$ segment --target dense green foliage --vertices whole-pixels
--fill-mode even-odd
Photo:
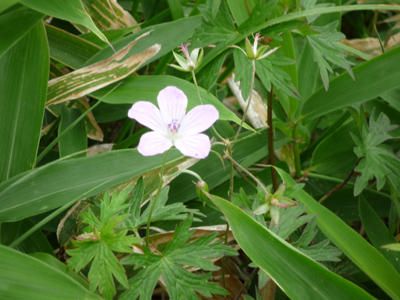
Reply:
[[[399,6],[378,0],[372,4],[318,0],[62,0],[0,0],[0,299],[17,299],[213,299],[400,299],[400,127],[400,87]],[[151,145],[162,154],[146,157],[145,138],[155,134],[158,124],[147,127],[127,113],[141,105],[151,108],[158,104],[164,119],[160,96],[167,86],[187,96],[187,125],[182,119],[163,120],[167,132],[162,143]],[[200,135],[204,144],[183,144],[184,125],[192,130],[184,138],[196,140]],[[211,123],[209,115],[193,116],[198,107],[212,111],[216,117]],[[175,116],[178,105],[172,104],[166,108]],[[206,149],[205,159],[196,155]],[[152,112],[142,111],[152,121]]]

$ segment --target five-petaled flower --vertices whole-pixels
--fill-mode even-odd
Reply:
[[[143,125],[153,130],[142,135],[138,147],[138,152],[145,156],[150,156],[163,153],[174,146],[186,156],[197,158],[203,158],[207,157],[211,148],[210,138],[206,135],[201,133],[211,127],[213,123],[217,121],[219,117],[218,110],[212,105],[200,105],[195,107],[186,114],[188,100],[183,91],[173,86],[168,86],[159,92],[157,99],[160,110],[151,102],[140,101],[135,103],[128,112],[128,116]]]

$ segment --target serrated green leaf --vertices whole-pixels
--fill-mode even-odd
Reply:
[[[201,26],[196,29],[191,41],[192,47],[196,48],[201,47],[220,42],[230,40],[236,36],[235,29],[233,24],[225,1],[221,1],[219,8],[216,15],[213,15],[212,10],[212,6],[200,5],[199,4],[198,8],[201,12],[203,16]]]
[[[244,100],[247,101],[248,98],[250,94],[250,90],[252,77],[252,65],[251,60],[248,59],[240,49],[234,48],[233,51],[234,58],[235,64],[235,82],[241,81],[240,82],[240,89]]]
[[[381,190],[387,178],[398,191],[400,183],[398,179],[400,175],[400,161],[389,146],[381,143],[385,141],[393,138],[388,132],[396,128],[397,126],[390,125],[390,120],[385,114],[381,113],[375,122],[373,111],[370,118],[369,126],[364,125],[362,132],[362,140],[352,134],[351,135],[358,147],[354,148],[355,154],[361,159],[358,165],[355,169],[356,172],[360,172],[361,176],[357,177],[354,190],[354,195],[358,196],[367,185],[369,181],[375,177],[377,181],[377,190]]]
[[[131,257],[125,258],[120,262],[124,265],[135,265],[135,269],[145,266],[137,275],[129,280],[130,289],[123,294],[121,299],[136,299],[140,294],[140,299],[146,300],[151,298],[152,292],[160,275],[164,278],[169,295],[171,300],[188,299],[199,299],[195,292],[197,292],[210,298],[214,294],[224,295],[228,293],[217,284],[206,282],[211,277],[211,273],[200,276],[191,273],[186,270],[180,265],[195,266],[201,267],[207,270],[214,270],[218,269],[208,259],[217,257],[237,255],[236,251],[227,246],[218,243],[210,244],[217,234],[213,234],[202,237],[196,241],[191,243],[187,243],[195,230],[189,230],[193,220],[193,214],[183,221],[176,229],[172,240],[165,250],[162,255],[153,254],[147,247],[144,247],[144,255],[134,253]]]
[[[67,252],[71,257],[68,261],[68,266],[78,272],[91,261],[92,261],[88,277],[90,284],[90,290],[95,291],[97,287],[100,293],[107,299],[112,299],[116,292],[113,277],[126,288],[128,288],[128,281],[126,277],[125,270],[119,262],[113,251],[121,253],[128,253],[132,252],[131,248],[133,244],[139,243],[142,240],[133,236],[127,236],[128,230],[124,230],[117,233],[115,231],[119,226],[119,221],[129,215],[118,215],[120,211],[126,208],[125,201],[131,189],[128,188],[118,194],[115,192],[112,196],[110,202],[110,196],[108,191],[104,194],[104,198],[100,205],[101,208],[99,221],[95,216],[90,209],[88,213],[82,213],[83,222],[90,225],[89,229],[94,231],[83,235],[89,237],[89,241],[72,241],[76,248]]]
[[[270,91],[271,89],[271,83],[274,84],[275,88],[283,92],[289,96],[299,100],[301,99],[300,95],[295,86],[292,84],[290,76],[283,70],[279,66],[287,65],[293,63],[293,60],[284,57],[281,52],[277,51],[273,55],[269,56],[262,60],[256,62],[256,72],[264,86]]]
[[[314,59],[317,63],[320,69],[321,76],[326,90],[328,90],[329,86],[329,78],[328,71],[333,73],[332,69],[328,62],[328,61],[346,70],[352,78],[354,80],[355,80],[353,72],[351,68],[351,63],[346,60],[346,53],[342,50],[338,48],[335,43],[340,41],[346,37],[341,33],[336,31],[338,20],[325,26],[319,27],[313,26],[312,29],[320,34],[307,35],[307,39],[314,51]]]
[[[189,213],[199,215],[206,217],[196,209],[189,209],[184,206],[183,203],[179,202],[168,205],[166,205],[167,199],[168,201],[169,185],[161,190],[160,194],[153,211],[151,221],[181,220],[186,219]],[[142,205],[144,188],[139,185],[137,194],[133,194],[133,196],[128,202],[133,203],[133,207],[126,210],[126,214],[133,210],[133,213],[124,221],[123,225],[128,227],[135,231],[141,226],[146,224],[148,219],[151,208],[154,201],[154,196],[151,196],[149,204],[142,214],[140,214],[140,205]],[[201,220],[195,217],[195,221],[199,221]]]

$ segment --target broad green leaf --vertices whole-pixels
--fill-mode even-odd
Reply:
[[[66,265],[59,260],[53,256],[46,253],[33,253],[29,255],[35,258],[60,271],[70,277],[77,282],[82,285],[85,289],[89,290],[89,285],[87,281],[83,279],[84,278],[80,276],[71,270],[68,270],[68,269],[67,265]]]
[[[173,19],[174,20],[176,20],[184,17],[184,14],[182,6],[180,0],[167,0],[170,8]]]
[[[138,101],[149,101],[156,105],[158,93],[167,86],[176,86],[184,92],[188,99],[188,111],[194,107],[200,105],[195,85],[185,80],[175,77],[162,75],[156,76],[133,76],[126,78],[118,88],[103,99],[103,102],[115,104],[119,104],[128,103],[132,104]],[[234,113],[229,110],[216,98],[205,90],[200,87],[200,95],[204,104],[211,104],[215,106],[219,112],[219,119],[233,121],[239,124],[240,120]],[[110,86],[100,90],[93,94],[94,97],[99,99],[114,87]],[[251,129],[248,125],[244,124],[244,128]]]
[[[135,26],[124,28],[118,29],[104,30],[102,31],[103,33],[112,44],[115,43],[124,37],[132,33],[133,32],[137,32],[139,29],[139,25],[135,25]],[[94,33],[91,32],[79,35],[79,37],[98,46],[102,48],[104,48],[108,46],[106,42],[101,41]]]
[[[153,254],[148,247],[144,247],[144,255],[134,253],[129,257],[122,260],[121,263],[125,265],[135,265],[135,269],[145,268],[140,270],[139,274],[129,280],[130,289],[124,293],[121,299],[135,299],[140,295],[140,300],[150,300],[152,292],[155,287],[158,278],[162,275],[169,295],[171,300],[188,299],[201,299],[195,294],[197,292],[210,298],[214,294],[225,295],[228,293],[217,284],[207,282],[211,275],[211,273],[199,276],[191,273],[183,268],[183,265],[199,267],[207,271],[214,271],[219,269],[208,259],[213,258],[219,258],[224,255],[233,256],[237,255],[237,252],[229,247],[218,243],[211,244],[218,234],[217,232],[200,238],[193,242],[187,243],[195,231],[190,229],[193,219],[193,215],[191,215],[178,226],[177,225],[173,238],[161,255]]]
[[[100,293],[107,299],[112,299],[116,292],[114,284],[113,277],[126,288],[128,288],[128,281],[124,269],[113,252],[124,253],[131,253],[133,244],[139,243],[143,240],[132,235],[127,235],[128,229],[121,230],[119,223],[125,219],[130,215],[121,213],[130,204],[124,204],[131,189],[129,187],[118,194],[114,192],[111,198],[107,190],[100,204],[100,218],[96,217],[90,209],[87,213],[82,213],[82,222],[89,225],[87,232],[77,237],[73,242],[75,249],[66,251],[71,257],[68,261],[68,266],[78,272],[92,260],[88,277],[90,284],[90,290],[94,291],[98,288]]]
[[[7,247],[0,245],[0,264],[2,267],[0,274],[0,298],[5,299],[17,299],[48,300],[61,299],[59,300],[82,299],[87,299],[100,300],[100,297],[90,292],[73,279],[64,273],[33,257]]]
[[[67,203],[91,189],[108,180],[112,180],[86,196],[93,196],[106,189],[117,185],[161,166],[164,156],[144,157],[135,150],[121,150],[108,152],[93,156],[67,160],[59,160],[36,169],[16,176],[0,185],[0,222],[15,221],[54,209]],[[167,162],[173,162],[183,157],[179,150],[171,150]]]
[[[349,132],[356,134],[358,134],[358,126],[352,121],[340,127],[334,132],[321,141],[319,143],[316,147],[311,159],[311,164],[310,171],[314,171],[318,173],[327,175],[348,173],[354,168],[357,158],[353,151],[355,144],[350,135]]]
[[[143,36],[140,37],[116,53],[108,59],[80,69],[63,76],[52,79],[49,83],[46,105],[61,103],[72,99],[76,99],[110,84],[118,81],[126,77],[142,66],[143,63],[157,54],[160,49],[160,44],[155,44],[139,54],[129,56],[128,52]]]
[[[400,287],[398,283],[400,280],[400,276],[397,272],[383,256],[361,236],[332,212],[320,204],[304,191],[300,191],[295,198],[298,202],[302,203],[308,206],[308,213],[319,215],[318,224],[318,228],[354,263],[363,271],[390,296],[394,299],[400,299]],[[288,187],[292,186],[297,183],[285,172],[278,168],[276,168],[279,174]]]
[[[354,190],[354,195],[358,196],[367,185],[371,179],[376,178],[377,186],[378,191],[384,187],[387,178],[393,187],[398,190],[400,189],[400,183],[399,179],[400,173],[400,161],[393,152],[389,145],[383,144],[383,142],[393,138],[388,132],[399,126],[395,125],[390,125],[390,121],[388,117],[382,113],[378,117],[376,121],[374,117],[374,112],[372,112],[369,121],[369,126],[364,125],[362,132],[362,136],[361,140],[353,134],[351,135],[357,146],[354,151],[357,156],[360,160],[359,163],[355,169],[356,172],[360,172],[361,176],[357,177]]]
[[[37,12],[23,6],[22,8],[12,11],[6,14],[0,16],[0,35],[2,39],[0,45],[0,57],[6,52],[30,31],[36,24],[42,20],[45,15],[41,13]],[[1,13],[1,7],[0,10]]]
[[[323,87],[319,88],[310,98],[306,99],[303,108],[301,117],[310,120],[341,108],[373,99],[382,94],[400,85],[400,69],[396,67],[400,57],[400,47],[391,50],[354,68],[353,70],[356,81],[354,82],[346,72],[330,81],[330,89],[326,92]],[[383,76],[376,76],[376,74],[386,74]]]
[[[394,243],[396,244],[388,244],[381,247],[381,248],[386,249],[388,249],[394,251],[400,251],[400,244],[398,243]]]
[[[239,208],[224,199],[208,194],[209,199],[223,211],[233,231],[235,237],[241,248],[250,258],[255,263],[269,275],[291,299],[373,299],[374,298],[352,283],[333,273],[300,252],[295,248],[254,220]]]
[[[183,18],[176,21],[161,24],[149,27],[123,38],[119,41],[113,44],[113,47],[118,51],[125,47],[137,38],[147,32],[151,31],[151,34],[139,41],[135,47],[130,50],[127,54],[129,56],[140,53],[156,43],[161,45],[161,50],[152,58],[147,61],[143,66],[144,66],[169,53],[175,48],[188,40],[193,34],[196,27],[200,26],[201,22],[201,16],[194,16],[196,17]],[[110,47],[106,47],[87,62],[86,65],[88,65],[108,59],[114,52]]]
[[[45,98],[49,73],[49,55],[46,37],[43,24],[41,21],[27,34],[7,52],[0,59],[0,105],[1,109],[0,114],[0,135],[2,138],[0,145],[0,183],[18,174],[32,168],[35,162],[38,146],[44,111]]]
[[[88,60],[98,52],[102,49],[91,42],[89,42],[82,38],[50,25],[46,24],[45,26],[47,34],[51,58],[74,69],[78,69],[82,68],[87,60]]]
[[[18,3],[21,0],[4,0],[0,2],[0,13],[1,13],[10,7]]]
[[[50,254],[54,256],[54,252],[47,239],[41,230],[37,230],[31,235],[26,239],[15,247],[15,249],[25,253],[32,253],[41,252]],[[1,244],[7,246],[8,246],[23,234],[30,229],[36,224],[29,219],[23,219],[25,220],[9,223],[11,222],[2,223],[1,230]]]
[[[382,249],[382,246],[389,244],[393,244],[398,243],[394,236],[391,235],[387,227],[380,218],[374,210],[368,203],[363,196],[359,196],[359,208],[361,220],[369,239],[373,245],[392,265],[400,274],[400,253],[391,251],[387,251],[386,249]]]
[[[102,41],[108,42],[106,38],[102,33],[95,25],[92,20],[90,16],[86,11],[81,1],[79,0],[66,0],[61,2],[48,0],[21,0],[21,3],[31,8],[44,14],[85,26],[95,33]]]
[[[58,144],[59,146],[60,157],[64,157],[87,149],[87,145],[86,130],[84,121],[82,120],[76,125],[66,134],[60,139]],[[77,119],[81,116],[81,112],[76,109],[71,109],[64,105],[62,105],[61,120],[59,128],[59,134],[60,134]],[[75,158],[80,157],[86,157],[86,152],[74,156]]]

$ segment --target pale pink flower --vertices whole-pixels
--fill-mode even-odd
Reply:
[[[157,98],[159,109],[153,103],[142,101],[136,102],[128,112],[128,116],[143,125],[154,131],[146,133],[141,137],[138,147],[138,152],[145,156],[150,156],[160,154],[174,146],[186,156],[197,158],[203,158],[207,157],[211,148],[210,138],[206,135],[201,133],[211,127],[213,123],[217,121],[219,117],[218,110],[212,105],[200,105],[195,107],[186,114],[188,100],[183,91],[173,86],[169,86],[160,91]]]

